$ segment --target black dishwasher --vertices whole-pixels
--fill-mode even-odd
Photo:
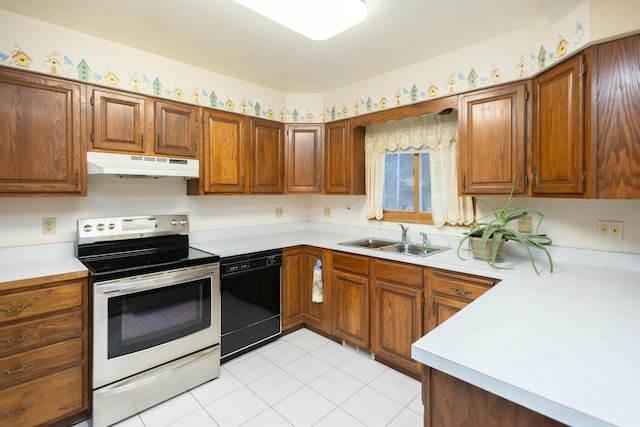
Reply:
[[[278,249],[220,258],[221,298],[221,360],[224,362],[277,338],[281,333],[281,310],[280,306],[282,251]]]

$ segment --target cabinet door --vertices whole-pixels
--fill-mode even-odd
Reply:
[[[86,195],[86,158],[84,142],[85,122],[81,100],[85,95],[84,85],[11,70],[3,69],[0,73],[0,155],[0,193],[11,195],[51,195],[57,193],[71,195]]]
[[[354,195],[365,194],[364,181],[364,130],[363,126],[352,131],[349,120],[343,120],[325,125],[325,155],[324,192],[330,194],[350,194]]]
[[[204,180],[203,187],[204,193],[243,193],[245,188],[245,166],[247,147],[247,140],[246,119],[241,115],[213,110],[205,110],[204,115],[203,167]]]
[[[532,170],[533,193],[537,195],[558,194],[568,195],[572,194],[579,195],[584,192],[586,175],[585,166],[584,111],[584,88],[585,56],[581,54],[558,65],[543,73],[534,79],[533,140],[533,161]]]
[[[321,185],[323,158],[324,127],[321,125],[288,125],[286,129],[286,135],[287,139],[286,148],[286,173],[287,191],[291,193],[317,193],[321,191]]]
[[[252,123],[251,138],[251,193],[282,193],[284,189],[284,124],[263,120],[253,119]]]
[[[597,145],[597,198],[640,199],[640,72],[640,36],[636,35],[593,47],[593,71],[596,99],[591,102],[596,131],[592,143]]]
[[[411,359],[411,345],[422,336],[423,302],[423,288],[413,288],[389,281],[376,279],[374,285],[375,295],[372,295],[371,326],[371,348],[373,353],[390,362],[394,363],[415,373],[420,373],[420,363]]]
[[[369,349],[369,281],[367,277],[362,276],[338,270],[334,270],[332,275],[334,318],[334,335],[362,348]]]
[[[92,89],[90,100],[93,110],[93,126],[90,136],[92,149],[141,153],[145,151],[144,131],[145,123],[145,97],[101,89]]]
[[[313,328],[330,334],[332,330],[331,319],[331,283],[330,266],[327,265],[323,256],[324,251],[321,249],[307,247],[304,254],[302,282],[303,292],[304,320],[305,324]],[[312,301],[312,286],[314,270],[316,264],[319,259],[322,263],[323,295],[323,302],[317,303]]]
[[[303,302],[303,265],[304,253],[303,249],[299,247],[284,249],[282,253],[282,269],[281,302],[282,312],[281,314],[283,331],[302,324],[304,311]]]
[[[473,92],[459,97],[459,185],[461,194],[507,194],[511,193],[513,177],[516,173],[515,194],[525,194],[526,164],[526,155],[527,121],[526,117],[527,105],[528,83],[517,83]]]
[[[198,107],[164,101],[155,101],[154,121],[155,123],[155,153],[159,154],[189,157],[196,157],[197,153],[198,130]]]
[[[469,304],[469,302],[442,296],[433,296],[431,299],[431,311],[428,324],[428,331],[432,330],[453,316]]]

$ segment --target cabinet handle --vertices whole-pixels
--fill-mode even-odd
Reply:
[[[6,412],[2,413],[2,418],[12,418],[14,417],[23,415],[26,411],[32,407],[34,405],[29,404],[24,406],[19,410],[15,412]]]
[[[463,192],[466,191],[466,173],[464,173],[462,178],[462,182]]]
[[[432,301],[431,310],[431,311],[434,316],[436,312],[435,309],[435,301]]]
[[[79,171],[76,170],[75,175],[75,188],[78,189],[79,187]]]
[[[23,372],[26,368],[30,366],[30,364],[26,363],[28,364],[23,364],[20,368],[14,369],[6,369],[2,372],[5,374],[10,375]]]
[[[5,338],[1,340],[0,341],[1,342],[9,344],[14,343],[19,343],[23,341],[28,337],[31,335],[29,334],[23,334],[23,335],[17,338]]]
[[[537,185],[536,186],[535,176],[537,172],[537,168],[533,170],[531,176],[531,183],[533,188],[536,189]]]
[[[449,289],[458,295],[468,295],[472,293],[471,291],[465,290],[461,290],[457,288],[451,288]]]
[[[145,135],[141,134],[141,144],[144,144],[144,136]]]
[[[18,313],[22,311],[28,307],[32,305],[33,304],[22,304],[21,306],[15,309],[14,309],[11,307],[3,307],[0,311],[3,311],[9,313]]]

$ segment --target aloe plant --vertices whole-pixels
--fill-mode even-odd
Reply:
[[[541,212],[537,211],[511,207],[515,185],[515,174],[511,192],[503,207],[499,209],[495,209],[486,201],[480,198],[475,199],[489,208],[490,213],[481,218],[475,220],[472,226],[467,232],[463,233],[464,237],[460,240],[457,251],[459,258],[464,259],[460,254],[460,250],[464,242],[471,237],[478,237],[482,239],[481,246],[485,252],[491,238],[491,257],[486,261],[494,268],[501,268],[496,266],[497,253],[501,240],[514,241],[520,243],[525,249],[536,273],[540,274],[532,255],[531,248],[541,249],[547,256],[551,272],[553,272],[553,263],[551,255],[544,245],[551,243],[551,239],[545,234],[538,234],[539,228],[544,216]],[[506,226],[512,221],[516,221],[530,215],[534,215],[538,218],[534,234],[523,234]]]

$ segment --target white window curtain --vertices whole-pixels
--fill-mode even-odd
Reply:
[[[472,200],[469,196],[457,197],[457,112],[445,115],[431,114],[411,118],[367,126],[365,137],[366,187],[366,210],[367,218],[381,220],[383,216],[384,159],[387,152],[394,152],[399,150],[428,148],[430,160],[433,222],[438,227],[446,223],[471,225],[474,218]]]

